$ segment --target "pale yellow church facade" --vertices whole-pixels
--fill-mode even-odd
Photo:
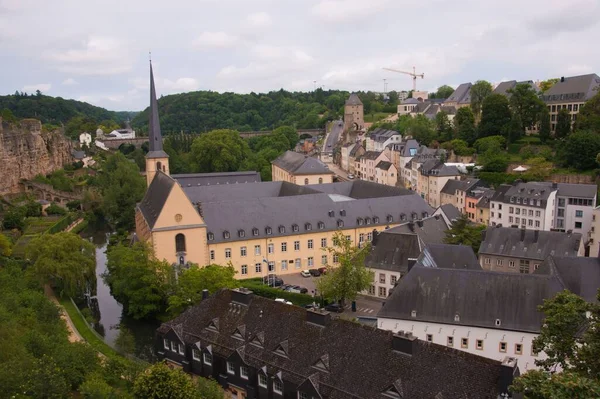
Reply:
[[[168,155],[163,151],[154,83],[151,70],[150,149],[146,158],[148,189],[145,196],[136,209],[136,237],[151,244],[157,258],[176,264],[232,264],[237,271],[236,278],[260,277],[272,273],[282,275],[335,264],[337,260],[325,249],[331,247],[334,234],[340,231],[357,245],[370,241],[374,230],[382,230],[430,216],[434,211],[422,198],[409,190],[363,181],[308,185],[296,184],[285,181],[262,182],[257,172],[246,172],[170,175]]]

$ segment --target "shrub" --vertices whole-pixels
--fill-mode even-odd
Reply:
[[[264,285],[261,281],[249,280],[240,281],[242,287],[250,289],[254,294],[271,299],[281,298],[291,302],[295,305],[302,306],[313,303],[314,299],[312,296],[306,294],[292,293]]]
[[[53,203],[46,209],[46,213],[49,215],[64,215],[68,212],[65,209],[59,206],[54,203]]]

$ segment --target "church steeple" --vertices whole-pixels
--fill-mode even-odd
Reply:
[[[152,65],[150,60],[150,103],[149,126],[149,151],[146,157],[146,170],[147,184],[149,186],[157,171],[161,171],[164,173],[169,174],[168,154],[163,149],[163,144],[159,118],[158,111],[158,107]]]

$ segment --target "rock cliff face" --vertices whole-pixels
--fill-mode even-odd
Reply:
[[[70,140],[64,136],[62,130],[50,132],[42,131],[42,126],[40,120],[30,119],[25,119],[15,124],[4,123],[0,117],[0,195],[20,191],[19,183],[21,179],[31,179],[38,174],[48,174],[72,162],[71,150],[73,145]]]

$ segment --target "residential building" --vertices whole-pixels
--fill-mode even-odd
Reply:
[[[440,200],[440,204],[451,204],[458,208],[461,213],[466,213],[466,199],[467,193],[479,187],[484,186],[484,182],[479,179],[472,178],[468,178],[463,180],[448,180],[441,191]]]
[[[464,83],[459,85],[451,95],[444,101],[444,105],[453,107],[457,109],[464,106],[470,106],[471,97],[470,93],[472,85],[471,83]]]
[[[397,107],[397,112],[399,116],[406,115],[407,115],[413,112],[414,108],[420,103],[416,98],[406,98],[405,100],[401,100],[400,104]]]
[[[133,139],[137,136],[136,135],[135,131],[129,128],[125,128],[127,129],[117,129],[112,131],[107,135],[104,136],[104,138],[115,139]]]
[[[405,167],[415,155],[416,156],[420,146],[416,140],[408,138],[400,143],[392,145],[392,161],[398,170],[400,183],[405,187],[410,187],[411,172],[410,168]]]
[[[449,179],[459,179],[461,174],[455,166],[447,166],[441,161],[434,158],[423,163],[420,168],[420,173],[418,183],[417,191],[432,207],[436,208],[441,205],[441,190]]]
[[[461,217],[461,213],[459,211],[454,205],[450,204],[444,204],[438,207],[434,213],[434,216],[441,216],[444,220],[448,226],[452,226],[453,222],[457,220]]]
[[[484,233],[483,240],[478,251],[480,263],[484,270],[526,274],[532,273],[537,270],[541,263],[549,256],[575,257],[584,255],[584,248],[581,233],[530,230],[506,227],[489,227]]]
[[[350,321],[332,317],[328,312],[321,310],[309,310],[260,297],[246,289],[219,291],[169,322],[164,323],[157,329],[155,345],[159,358],[194,375],[215,379],[226,391],[226,397],[253,399],[264,398],[294,398],[361,399],[406,397],[428,399],[453,398],[510,398],[509,386],[520,371],[514,359],[495,361],[418,340],[409,333],[395,333],[367,327]]]
[[[523,182],[518,180],[512,185],[500,185],[495,196],[491,198],[490,217],[490,225],[519,226],[530,229],[568,231],[569,230],[580,233],[586,238],[591,228],[592,212],[596,202],[597,186],[588,184],[574,184],[543,182]]]
[[[382,152],[389,144],[401,142],[402,138],[399,132],[392,130],[377,128],[368,135],[366,139],[366,150],[371,151]]]
[[[327,165],[317,158],[298,153],[291,151],[287,151],[272,162],[272,181],[284,181],[300,185],[331,183],[333,182],[334,171],[329,170]]]
[[[416,220],[413,220],[412,215],[401,215],[401,220],[405,220],[404,224],[384,231],[380,233],[374,233],[371,248],[365,259],[365,266],[374,272],[374,280],[370,287],[364,294],[384,298],[390,295],[396,283],[408,272],[419,256],[424,247],[429,244],[442,244],[448,225],[441,216],[427,217],[421,220],[422,215],[418,215]]]
[[[406,91],[402,91],[398,92],[398,101],[402,102],[403,101],[408,98],[409,93]]]
[[[393,163],[387,161],[381,160],[375,167],[375,181],[380,184],[383,184],[391,186],[396,186],[397,181],[398,177],[398,173],[396,168]]]
[[[349,166],[348,172],[352,174],[357,174],[360,170],[360,165],[357,169],[357,164],[360,164],[359,158],[366,152],[364,148],[361,144],[357,143],[357,145],[352,148],[349,152],[348,161],[348,168]]]
[[[344,131],[353,130],[360,130],[364,129],[364,111],[362,102],[356,93],[352,93],[346,101],[344,107]]]
[[[490,215],[490,204],[492,199],[496,192],[495,190],[489,189],[485,189],[478,202],[477,201],[476,210],[477,218],[476,222],[487,226],[489,225]]]
[[[540,89],[536,83],[532,80],[522,81],[517,82],[515,79],[510,81],[505,81],[501,82],[494,88],[493,93],[496,94],[500,94],[510,99],[511,95],[512,95],[511,91],[515,89],[517,85],[522,84],[528,84],[535,92],[540,93]]]
[[[92,141],[92,137],[90,133],[84,132],[79,135],[79,141],[80,145],[85,145],[89,147],[91,145]]]
[[[516,358],[521,371],[536,369],[535,360],[545,358],[545,353],[536,353],[533,348],[533,341],[539,334],[545,317],[537,308],[565,288],[587,300],[594,303],[597,289],[600,285],[600,261],[596,258],[561,258],[552,256],[547,258],[538,271],[533,274],[498,273],[489,271],[457,268],[424,267],[419,260],[406,276],[398,284],[384,306],[377,315],[379,328],[392,331],[409,331],[422,340],[486,357],[495,360],[510,356]]]
[[[466,191],[465,200],[465,211],[470,221],[474,223],[482,223],[481,220],[483,220],[483,211],[481,208],[478,212],[478,205],[480,201],[483,197],[491,198],[493,191],[483,186],[483,181],[481,186],[476,186]],[[489,200],[488,202],[488,210],[489,208]],[[489,221],[489,215],[488,218]]]
[[[414,191],[418,190],[419,179],[421,166],[424,162],[434,159],[440,159],[446,156],[446,150],[442,149],[431,149],[425,146],[420,146],[416,154],[407,164],[405,168],[410,171],[409,184],[407,187]]]
[[[341,160],[340,164],[341,168],[345,171],[349,171],[350,169],[350,153],[354,147],[358,145],[357,143],[345,143],[341,148]]]
[[[570,114],[572,123],[574,123],[581,108],[590,98],[597,94],[600,87],[600,77],[596,74],[583,75],[570,77],[563,77],[542,95],[542,99],[546,104],[550,113],[551,123],[551,130],[555,132],[558,113],[561,109],[566,109]]]
[[[359,176],[362,180],[376,181],[376,166],[382,161],[390,162],[390,161],[384,152],[366,151],[359,159],[360,163]]]
[[[590,230],[588,235],[589,239],[589,243],[588,252],[587,256],[594,257],[600,257],[600,206],[594,208],[592,214],[592,218]]]

